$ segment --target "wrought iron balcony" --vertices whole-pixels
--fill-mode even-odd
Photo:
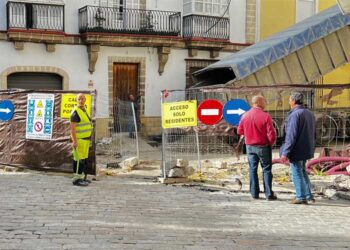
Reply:
[[[32,29],[45,30],[64,31],[64,6],[62,5],[41,4],[18,2],[14,2],[10,1],[7,4],[7,29]]]
[[[89,32],[102,32],[146,34],[159,35],[165,35],[178,36],[181,31],[181,13],[179,12],[162,11],[152,10],[131,9],[123,8],[116,8],[93,6],[85,6],[79,10],[79,29],[80,33]]]
[[[193,15],[183,16],[183,37],[188,38],[207,38],[220,39],[229,40],[229,20],[228,18],[209,16]]]

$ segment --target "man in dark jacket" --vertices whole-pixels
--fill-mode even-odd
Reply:
[[[307,200],[314,202],[314,199],[312,195],[310,186],[311,186],[309,178],[305,168],[306,160],[313,158],[315,150],[315,118],[312,112],[307,109],[303,106],[303,101],[304,95],[300,92],[292,92],[289,101],[291,110],[288,115],[285,125],[285,141],[281,148],[281,158],[284,163],[289,159],[292,175],[292,177],[296,192],[296,198],[291,201],[292,204],[307,204]]]

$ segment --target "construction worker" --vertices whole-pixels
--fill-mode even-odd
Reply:
[[[86,99],[85,94],[79,93],[76,98],[77,100],[77,106],[73,110],[70,117],[70,122],[71,136],[73,151],[73,185],[83,186],[87,186],[90,182],[87,178],[87,160],[89,152],[90,143],[93,127],[91,119],[87,113],[85,105]]]

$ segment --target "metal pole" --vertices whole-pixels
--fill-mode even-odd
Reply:
[[[199,139],[198,132],[199,131],[195,130],[196,141],[197,151],[197,155],[199,170],[201,174],[201,163],[200,154],[199,143]]]
[[[136,143],[137,157],[139,163],[139,150],[138,135],[137,124],[136,120],[136,116],[134,107],[134,103],[132,102],[131,102],[133,117],[134,122],[135,134]]]
[[[165,143],[165,139],[164,128],[162,128],[162,160],[163,176],[164,180],[166,177],[165,166],[164,151]],[[163,93],[161,90],[161,121],[163,118],[163,111],[162,107],[163,101]]]
[[[123,143],[122,144],[123,138],[123,129],[121,119],[121,113],[120,109],[122,108],[122,103],[121,103],[119,98],[117,98],[116,105],[115,109],[116,107],[117,120],[117,124],[119,128],[119,133],[118,130],[116,136],[119,143],[120,154],[121,158],[124,154],[122,147]],[[118,139],[119,136],[119,141]]]

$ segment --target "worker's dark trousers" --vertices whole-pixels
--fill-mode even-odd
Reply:
[[[87,171],[87,159],[84,159],[79,161],[79,165],[78,174],[80,174],[84,173],[86,177]],[[73,161],[73,173],[76,173],[77,167],[77,161]]]

